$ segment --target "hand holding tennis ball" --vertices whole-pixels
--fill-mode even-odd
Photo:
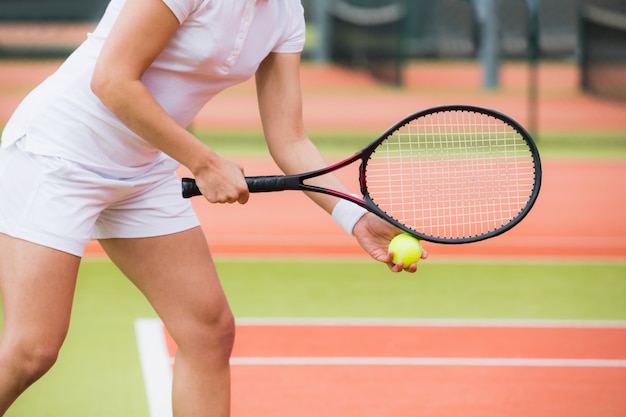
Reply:
[[[402,263],[403,267],[407,268],[410,265],[419,261],[422,255],[423,250],[419,240],[405,233],[397,235],[389,242],[388,250],[393,253],[393,257],[392,262],[395,264]]]

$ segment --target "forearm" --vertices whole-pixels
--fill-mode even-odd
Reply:
[[[194,174],[210,167],[211,162],[215,156],[213,152],[185,129],[176,123],[165,111],[154,98],[144,84],[139,80],[110,79],[105,82],[92,85],[94,92],[116,117],[138,136],[178,161],[189,169]]]
[[[103,78],[108,82],[94,82],[92,87],[95,93],[112,112],[128,127],[145,140],[172,157],[188,168],[196,179],[198,186],[207,200],[216,203],[246,203],[249,197],[249,192],[240,166],[219,156],[171,118],[154,98],[147,88],[139,81],[128,80],[125,76],[115,78]]]
[[[327,163],[315,145],[308,139],[303,125],[302,110],[302,101],[299,80],[299,55],[291,54],[270,54],[257,71],[256,81],[260,112],[265,137],[272,157],[285,174],[298,174],[327,167]],[[331,174],[309,180],[311,184],[346,192],[346,189],[334,175]],[[337,197],[316,193],[308,193],[309,197],[330,214],[338,201]]]
[[[274,146],[270,145],[270,151],[274,160],[282,171],[287,174],[298,174],[324,168],[328,166],[327,162],[314,144],[307,138],[301,138],[300,140],[288,141],[279,146]],[[349,192],[345,186],[334,174],[330,173],[313,179],[307,180],[307,183],[347,193]],[[334,197],[324,194],[311,192],[306,194],[330,214],[337,203],[338,199]]]

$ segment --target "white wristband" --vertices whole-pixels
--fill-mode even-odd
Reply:
[[[366,209],[354,203],[347,200],[341,199],[334,208],[332,212],[332,219],[350,235],[351,235],[355,224],[367,213]]]

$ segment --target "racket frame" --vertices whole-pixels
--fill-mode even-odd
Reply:
[[[394,225],[403,231],[419,239],[435,243],[450,244],[459,244],[476,242],[497,236],[509,230],[521,222],[531,210],[535,203],[541,187],[542,172],[539,151],[529,132],[519,123],[505,114],[492,109],[471,105],[460,104],[436,106],[409,115],[397,122],[382,133],[378,138],[367,145],[360,151],[345,159],[321,169],[300,174],[288,175],[247,176],[245,179],[251,193],[273,192],[290,190],[307,191],[321,193],[344,199],[353,202]],[[479,113],[484,115],[491,116],[504,122],[517,131],[527,144],[529,148],[535,168],[534,185],[526,205],[507,223],[498,228],[483,234],[458,238],[443,238],[422,233],[406,226],[389,215],[377,206],[371,197],[367,189],[366,178],[367,161],[381,143],[411,121],[435,113],[449,112],[450,111],[462,111]],[[352,164],[359,160],[361,161],[358,171],[359,175],[359,186],[363,199],[350,194],[305,183],[305,180],[325,175],[338,170]],[[185,199],[201,194],[194,180],[190,178],[182,178],[182,194]]]

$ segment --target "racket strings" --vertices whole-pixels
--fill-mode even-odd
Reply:
[[[516,218],[528,204],[535,185],[535,162],[528,144],[525,139],[517,130],[498,118],[477,112],[454,110],[426,115],[409,121],[382,142],[367,162],[366,181],[368,192],[373,202],[389,215],[406,226],[425,235],[447,239],[459,239],[484,235],[501,228]]]

